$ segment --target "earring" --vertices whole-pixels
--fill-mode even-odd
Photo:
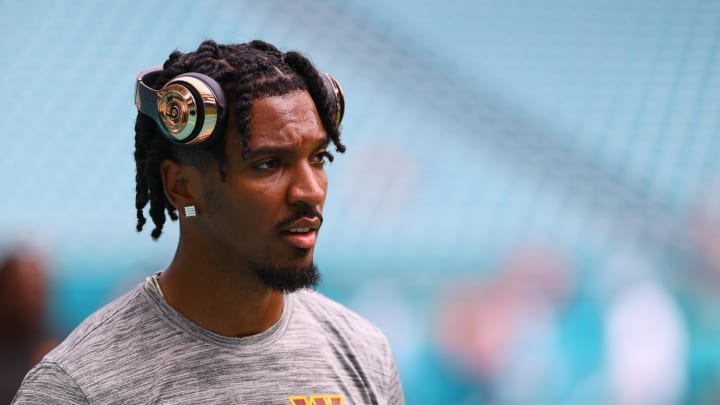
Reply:
[[[185,217],[193,217],[197,215],[196,209],[194,205],[184,206]]]

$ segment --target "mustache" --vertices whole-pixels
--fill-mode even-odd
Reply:
[[[302,203],[297,205],[294,213],[289,217],[280,222],[277,226],[278,229],[282,229],[289,226],[294,222],[303,218],[319,218],[321,226],[323,222],[323,216],[316,208],[311,206],[307,204]]]

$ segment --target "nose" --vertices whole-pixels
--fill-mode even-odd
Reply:
[[[327,186],[327,176],[324,169],[314,167],[308,163],[302,163],[296,167],[291,178],[288,193],[288,200],[291,205],[299,203],[304,203],[313,207],[322,207],[326,196]]]

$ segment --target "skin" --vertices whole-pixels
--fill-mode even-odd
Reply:
[[[195,323],[219,335],[240,337],[256,334],[266,330],[279,320],[283,306],[283,294],[264,285],[254,273],[252,263],[291,267],[302,267],[312,263],[316,230],[299,237],[278,226],[298,212],[297,207],[306,204],[322,213],[327,191],[327,177],[324,166],[328,157],[328,139],[312,99],[307,91],[295,91],[283,96],[266,97],[254,100],[250,116],[249,159],[242,159],[242,143],[231,113],[226,136],[225,165],[226,181],[222,183],[216,167],[199,168],[169,160],[162,162],[161,170],[166,196],[181,214],[186,205],[195,205],[199,215],[188,218],[181,216],[179,245],[172,262],[160,276],[160,285],[169,304]]]

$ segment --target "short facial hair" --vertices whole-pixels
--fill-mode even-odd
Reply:
[[[276,291],[287,293],[293,292],[300,289],[313,288],[319,284],[321,277],[318,268],[314,262],[308,263],[310,264],[297,266],[282,266],[267,264],[251,263],[255,273],[264,285]]]

